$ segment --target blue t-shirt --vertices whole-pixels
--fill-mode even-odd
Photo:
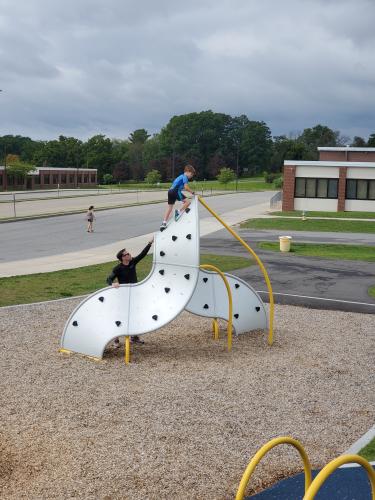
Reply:
[[[172,184],[171,189],[177,189],[179,193],[180,192],[184,189],[184,187],[189,181],[188,177],[184,174],[181,174],[174,180]]]

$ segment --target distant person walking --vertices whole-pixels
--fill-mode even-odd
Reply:
[[[94,232],[93,227],[93,223],[95,219],[94,208],[94,206],[90,206],[87,212],[86,217],[88,223],[87,228],[87,232]]]

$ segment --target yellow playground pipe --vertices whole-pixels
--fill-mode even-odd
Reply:
[[[318,491],[327,478],[339,467],[344,464],[349,463],[357,463],[363,467],[367,472],[371,487],[372,500],[375,500],[375,472],[370,464],[367,460],[362,457],[358,455],[343,455],[333,460],[324,467],[315,478],[305,493],[303,500],[313,500],[318,492]]]
[[[131,337],[127,336],[125,338],[125,349],[124,358],[125,364],[129,364],[130,362],[130,338]]]
[[[289,444],[295,447],[299,452],[304,464],[305,480],[305,495],[308,491],[311,483],[311,466],[306,452],[300,442],[288,436],[273,439],[259,449],[248,465],[241,479],[235,500],[243,500],[245,494],[245,490],[253,472],[260,461],[266,453],[279,444]],[[314,497],[303,497],[307,500],[307,498],[311,499]]]
[[[261,260],[250,246],[229,226],[221,219],[219,215],[215,213],[199,195],[198,198],[199,201],[232,235],[232,236],[240,242],[255,259],[261,270],[263,274],[268,289],[269,297],[270,308],[269,319],[269,329],[268,342],[271,346],[273,342],[273,333],[274,311],[274,301],[272,288],[270,280],[267,272]]]
[[[230,351],[232,347],[232,328],[233,306],[232,295],[229,283],[224,273],[219,269],[215,265],[205,264],[200,266],[201,269],[206,269],[216,271],[220,275],[224,282],[228,295],[229,309],[228,316],[227,339],[228,351]],[[218,327],[217,322],[214,326],[215,339],[217,337],[218,331]]]

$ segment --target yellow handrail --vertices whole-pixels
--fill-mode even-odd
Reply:
[[[232,294],[230,288],[229,283],[224,273],[219,269],[215,265],[205,264],[200,266],[201,269],[210,269],[216,271],[220,275],[223,280],[227,290],[229,306],[228,319],[227,335],[228,351],[230,351],[232,346],[232,327],[233,307]]]
[[[264,276],[268,290],[269,294],[270,311],[269,316],[269,329],[268,342],[271,346],[273,342],[273,333],[274,311],[274,301],[272,288],[270,280],[267,272],[261,260],[250,246],[229,226],[221,219],[219,215],[215,213],[199,195],[198,200],[237,240],[241,243],[256,260]]]
[[[307,455],[303,447],[300,442],[288,436],[273,439],[259,449],[248,465],[242,477],[236,496],[235,500],[243,500],[246,488],[251,476],[257,465],[266,453],[279,444],[290,444],[298,450],[303,461],[305,476],[305,492],[307,492],[311,483],[311,466]]]
[[[375,500],[375,472],[370,464],[367,460],[362,457],[358,455],[343,455],[333,460],[324,467],[315,478],[305,493],[303,500],[313,500],[318,491],[329,475],[331,475],[337,468],[346,463],[357,463],[362,466],[366,470],[371,486],[372,500]]]

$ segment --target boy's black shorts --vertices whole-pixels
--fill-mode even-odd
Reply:
[[[179,189],[170,189],[168,192],[168,204],[170,205],[174,205],[177,200],[182,201],[186,199],[186,198],[183,193],[179,193],[178,190]]]

